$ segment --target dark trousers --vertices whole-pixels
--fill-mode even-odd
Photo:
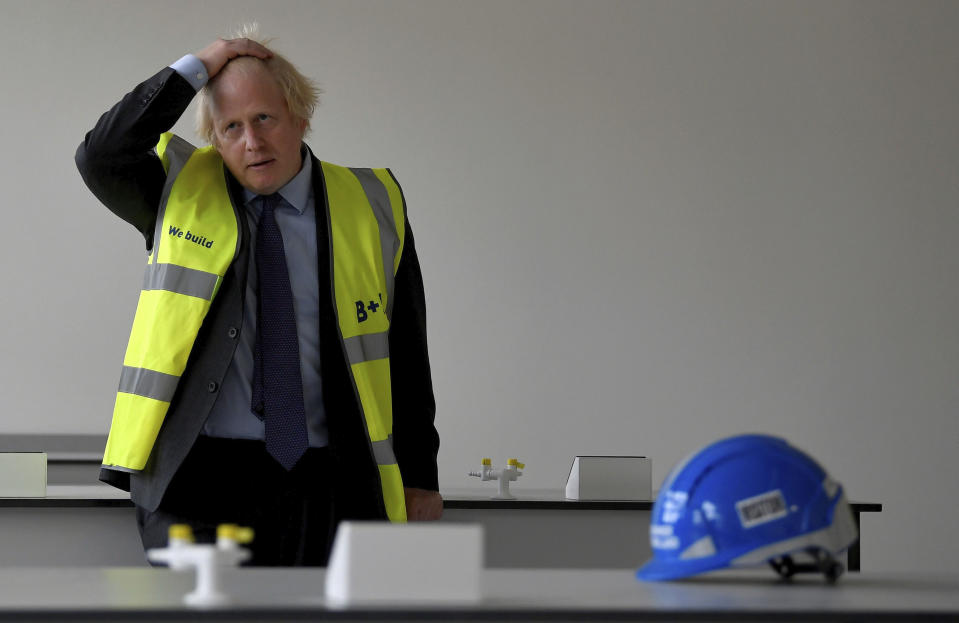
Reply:
[[[266,451],[263,441],[225,439],[200,436],[174,477],[157,511],[153,512],[137,507],[137,518],[144,549],[167,546],[169,525],[176,523],[190,524],[198,543],[215,541],[217,524],[232,523],[253,528],[252,559],[246,564],[254,566],[324,566],[328,558],[336,525],[332,500],[330,456],[327,448],[310,448],[289,473]]]

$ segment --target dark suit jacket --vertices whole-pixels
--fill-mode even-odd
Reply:
[[[76,163],[87,186],[112,211],[141,232],[150,251],[165,173],[154,149],[161,133],[171,129],[195,95],[193,87],[168,67],[136,87],[100,118],[76,152]],[[101,480],[130,491],[134,503],[149,510],[156,510],[171,480],[202,429],[233,356],[242,322],[249,249],[249,231],[244,231],[239,255],[231,266],[203,324],[145,470],[131,475],[113,470],[101,470]],[[377,469],[368,444],[366,428],[350,379],[348,365],[339,338],[331,291],[331,253],[322,251],[330,247],[326,194],[320,162],[311,154],[317,218],[321,367],[331,452],[335,467],[336,503],[344,518],[386,518]],[[438,490],[436,461],[439,439],[433,423],[435,411],[426,341],[425,304],[421,275],[412,233],[407,219],[405,244],[396,279],[390,343],[395,452],[405,486]],[[224,166],[233,204],[243,206],[242,188]],[[247,230],[245,218],[240,225]]]

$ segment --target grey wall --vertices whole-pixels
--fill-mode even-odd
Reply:
[[[866,519],[864,569],[952,569],[959,550],[953,540],[957,494],[959,319],[959,214],[959,2],[526,1],[142,2],[0,0],[3,143],[0,171],[4,217],[0,369],[5,401],[0,432],[105,433],[144,260],[140,236],[97,204],[73,170],[72,151],[99,114],[142,78],[247,19],[258,19],[286,53],[327,90],[310,143],[322,158],[349,165],[392,167],[404,186],[426,280],[444,487],[479,486],[464,474],[488,455],[498,464],[515,455],[528,464],[518,487],[561,487],[573,454],[634,453],[653,457],[655,485],[685,453],[720,436],[753,430],[783,435],[818,457],[857,500],[883,502],[885,511]],[[189,120],[176,128],[191,137]]]

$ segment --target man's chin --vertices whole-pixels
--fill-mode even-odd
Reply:
[[[275,193],[281,186],[280,184],[276,184],[275,181],[269,180],[256,180],[247,178],[245,179],[239,180],[242,186],[248,190],[258,195],[267,195]]]

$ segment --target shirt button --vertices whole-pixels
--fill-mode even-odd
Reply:
[[[228,334],[230,338],[236,338],[238,334],[238,331],[236,327],[230,327],[228,330]]]
[[[218,388],[218,384],[214,381],[210,381],[208,385],[208,390],[211,394],[216,392]]]

